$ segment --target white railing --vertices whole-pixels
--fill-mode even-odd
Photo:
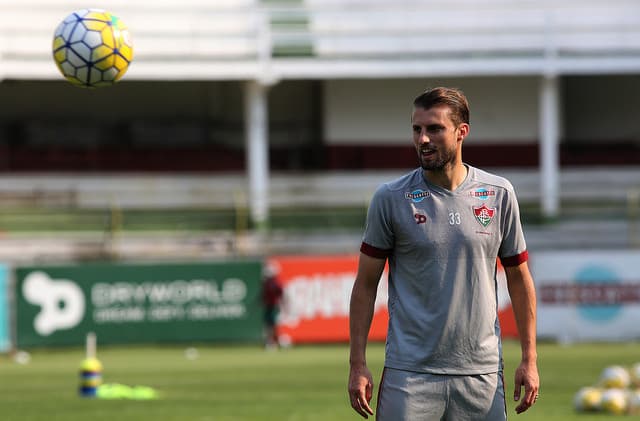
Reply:
[[[62,207],[86,209],[103,209],[115,204],[124,209],[173,208],[209,208],[232,209],[238,205],[239,198],[244,198],[242,205],[248,205],[250,194],[247,188],[247,177],[243,174],[194,175],[174,174],[150,175],[128,174],[84,174],[80,177],[73,174],[43,174],[32,173],[21,175],[0,175],[0,202],[8,206],[22,206]],[[403,174],[409,170],[388,171],[307,173],[293,175],[275,174],[271,176],[269,193],[271,206],[276,208],[333,207],[365,207],[379,185]],[[638,185],[640,178],[640,167],[604,167],[600,168],[572,168],[563,170],[560,175],[560,197],[564,202],[577,204],[606,203],[620,207],[628,206],[630,219],[637,220],[640,214],[637,201]],[[540,201],[539,174],[537,170],[498,169],[490,170],[508,178],[513,184],[521,205],[535,205]]]
[[[629,228],[628,232],[629,244],[631,247],[640,249],[640,185],[637,185],[628,189],[627,196],[627,215],[629,223]]]
[[[91,1],[91,7],[105,7],[121,17],[131,29],[135,45],[135,63],[127,77],[137,79],[230,79],[237,80],[297,78],[388,77],[449,75],[573,73],[624,73],[640,71],[640,2],[633,0],[596,1],[508,0],[395,1],[367,0],[308,0],[299,3],[247,0],[185,0],[181,1],[143,0]],[[51,59],[51,36],[58,22],[69,12],[87,6],[85,1],[0,0],[0,78],[59,78]]]

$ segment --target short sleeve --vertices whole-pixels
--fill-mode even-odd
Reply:
[[[513,188],[509,185],[510,188],[506,189],[503,203],[502,240],[498,254],[504,266],[515,266],[526,261],[528,257],[527,249],[521,222],[518,202]]]
[[[369,205],[363,239],[363,246],[360,250],[374,257],[383,257],[389,254],[393,247],[394,243],[394,236],[392,220],[391,193],[386,185],[382,185],[375,192]]]

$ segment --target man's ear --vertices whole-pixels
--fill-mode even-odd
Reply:
[[[466,123],[463,123],[459,125],[458,130],[458,136],[457,141],[461,142],[468,134],[470,130],[470,126]]]

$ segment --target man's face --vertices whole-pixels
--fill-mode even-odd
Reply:
[[[456,162],[459,158],[461,142],[468,131],[468,125],[463,123],[457,127],[449,117],[450,109],[446,106],[436,106],[427,110],[420,108],[414,108],[412,115],[412,125],[413,139],[421,166],[424,170],[433,171],[441,171],[450,164]]]

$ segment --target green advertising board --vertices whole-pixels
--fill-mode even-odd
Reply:
[[[11,347],[9,329],[9,311],[8,278],[8,269],[6,265],[0,263],[0,352],[7,352]]]
[[[87,332],[95,332],[100,343],[137,343],[203,341],[259,341],[262,333],[262,306],[260,298],[261,261],[244,261],[240,262],[171,264],[119,264],[99,263],[68,266],[49,266],[19,267],[15,269],[16,287],[16,342],[19,347],[84,344]]]

